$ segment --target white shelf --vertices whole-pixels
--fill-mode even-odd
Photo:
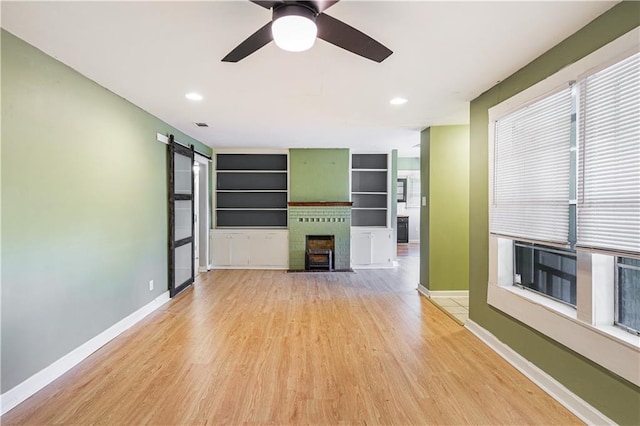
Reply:
[[[217,170],[217,173],[223,174],[224,173],[257,173],[264,174],[277,173],[286,174],[288,170]]]
[[[286,193],[289,191],[287,190],[260,190],[256,189],[254,190],[248,189],[250,190],[216,190],[216,192],[223,193]]]
[[[240,207],[236,208],[216,208],[217,211],[287,211],[287,208],[251,208]]]
[[[242,233],[246,233],[249,231],[254,230],[288,230],[288,226],[253,226],[250,228],[234,226],[218,226],[210,231],[214,231],[218,229],[227,231],[234,230]]]
[[[352,192],[352,194],[357,195],[387,195],[387,192]]]

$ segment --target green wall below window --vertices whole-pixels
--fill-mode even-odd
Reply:
[[[290,169],[290,201],[302,202],[319,201],[346,201],[350,200],[349,149],[290,149],[289,153]]]
[[[626,1],[615,6],[579,31],[471,102],[470,119],[471,124],[470,169],[469,261],[470,271],[470,318],[535,365],[560,382],[570,390],[617,423],[625,425],[640,425],[640,389],[636,386],[490,306],[486,303],[489,263],[488,230],[488,155],[489,151],[488,130],[488,109],[535,84],[640,25],[640,2]]]

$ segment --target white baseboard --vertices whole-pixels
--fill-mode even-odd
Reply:
[[[428,298],[430,297],[429,295],[429,291],[426,287],[419,283],[417,289],[419,293]]]
[[[203,273],[208,272],[208,270],[209,270],[207,266],[199,266],[198,271],[198,272]]]
[[[377,269],[392,269],[395,267],[392,261],[390,264],[382,265],[352,265],[351,268],[355,270]]]
[[[432,291],[423,286],[424,285],[419,284],[417,289],[420,293],[429,298],[438,297],[446,297],[450,298],[463,297],[468,297],[469,295],[468,290],[461,290],[439,291]]]
[[[467,320],[465,327],[472,333],[513,366],[522,373],[553,398],[587,424],[594,425],[615,425],[616,423],[568,389],[562,384],[535,365],[496,338],[495,336],[472,320]]]
[[[251,265],[233,266],[226,266],[214,265],[212,269],[219,270],[283,270],[285,271],[289,269],[288,266],[277,265],[275,266],[255,266]]]
[[[149,314],[170,300],[168,290],[149,303],[118,322],[45,368],[14,387],[0,396],[0,415],[3,415],[77,365],[101,347],[140,321]]]

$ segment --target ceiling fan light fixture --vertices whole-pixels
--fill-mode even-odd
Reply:
[[[313,45],[317,36],[317,27],[315,21],[315,13],[310,9],[304,6],[287,4],[274,10],[273,15],[272,30],[273,40],[278,47],[284,50],[294,52],[300,52],[310,49]]]

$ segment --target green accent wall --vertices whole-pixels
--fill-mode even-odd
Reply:
[[[1,392],[6,392],[167,291],[167,204],[166,145],[156,141],[156,133],[173,133],[181,142],[194,144],[202,153],[211,154],[210,149],[7,32],[1,31],[2,144],[1,173],[2,178],[1,341]],[[148,281],[154,279],[155,291],[148,291]]]
[[[398,170],[420,170],[420,158],[418,157],[398,157]]]
[[[423,154],[428,151],[420,175],[429,177],[422,183],[428,185],[427,206],[420,208],[425,211],[423,217],[428,218],[428,226],[422,226],[421,242],[428,242],[427,256],[421,264],[421,269],[428,278],[421,273],[421,278],[427,278],[426,282],[421,281],[422,285],[433,291],[467,290],[469,277],[468,266],[469,176],[469,127],[462,125],[457,126],[434,126],[424,131],[423,136],[427,135],[428,142],[424,140]]]
[[[488,305],[486,301],[489,263],[488,254],[488,153],[489,149],[488,132],[488,109],[542,80],[640,25],[640,2],[626,1],[615,6],[579,31],[471,102],[470,119],[470,211],[469,220],[470,318],[535,365],[543,370],[580,397],[617,423],[625,425],[640,425],[640,389],[636,386]]]
[[[289,173],[290,189],[290,201],[302,202],[315,201],[349,201],[350,197],[349,181],[350,183],[349,168],[350,161],[348,149],[290,149],[289,154],[290,169]]]

